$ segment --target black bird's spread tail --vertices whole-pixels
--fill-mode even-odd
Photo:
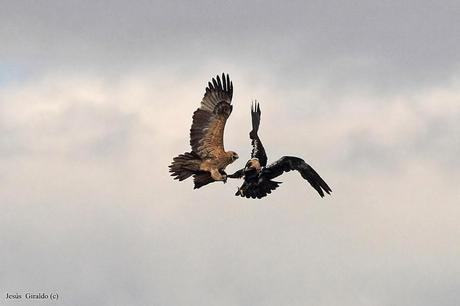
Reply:
[[[168,167],[170,168],[169,172],[172,172],[171,176],[180,181],[184,180],[193,175],[199,172],[200,165],[201,161],[200,157],[194,152],[188,152],[180,155],[174,158],[172,164]]]
[[[274,190],[280,186],[281,182],[269,180],[264,180],[257,183],[247,182],[245,181],[241,187],[240,186],[234,196],[246,197],[247,198],[260,199],[268,195]]]

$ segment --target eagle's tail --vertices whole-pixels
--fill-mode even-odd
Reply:
[[[169,171],[174,178],[180,181],[184,180],[193,175],[199,172],[200,165],[201,161],[200,157],[194,152],[188,152],[173,158],[173,162],[169,167]]]

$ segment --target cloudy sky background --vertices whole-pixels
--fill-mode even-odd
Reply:
[[[341,305],[458,305],[460,281],[460,162],[460,8],[457,1],[292,1],[282,4],[276,1],[136,1],[0,1],[0,289],[2,304],[29,305],[30,301],[9,302],[4,299],[5,293],[58,292],[60,305],[313,305],[318,306]],[[192,112],[197,108],[210,77],[228,71],[234,83],[234,110],[226,129],[225,148],[237,151],[242,158],[227,169],[236,170],[249,157],[250,100],[259,99],[262,110],[261,137],[272,161],[286,154],[304,157],[333,188],[333,195],[322,200],[295,172],[283,176],[284,185],[261,202],[233,197],[239,181],[212,185],[194,192],[191,181],[179,183],[170,179],[167,167],[174,155],[187,151]]]

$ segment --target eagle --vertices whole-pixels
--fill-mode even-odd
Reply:
[[[288,171],[294,170],[298,171],[304,179],[308,181],[311,186],[323,197],[325,192],[329,195],[332,190],[313,168],[300,158],[291,156],[284,156],[267,166],[268,159],[264,148],[258,134],[259,125],[260,125],[261,112],[259,104],[255,101],[251,107],[252,129],[249,134],[251,140],[252,148],[251,159],[246,163],[245,167],[228,176],[230,178],[243,178],[244,181],[241,187],[239,187],[235,195],[248,198],[259,199],[265,197],[278,187],[282,183],[277,181],[272,180]]]
[[[180,181],[184,180],[191,176],[194,178],[194,190],[215,181],[221,181],[226,182],[227,176],[225,169],[228,165],[234,162],[238,158],[238,154],[233,151],[225,151],[223,140],[225,124],[232,111],[233,107],[231,104],[233,93],[233,85],[228,75],[222,74],[222,80],[218,75],[209,82],[199,108],[193,113],[192,124],[190,131],[190,138],[191,152],[187,152],[174,157],[172,163],[169,167],[169,171],[174,178]]]

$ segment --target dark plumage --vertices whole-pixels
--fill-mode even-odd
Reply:
[[[302,159],[297,157],[287,156],[282,157],[271,164],[267,166],[267,157],[263,146],[258,135],[261,113],[259,104],[255,102],[252,107],[251,111],[252,123],[252,129],[249,135],[253,148],[250,159],[244,168],[239,170],[228,177],[233,178],[244,178],[243,186],[239,187],[235,195],[250,198],[261,198],[266,196],[280,186],[281,182],[273,181],[273,179],[283,174],[292,170],[298,171],[304,179],[308,181],[313,188],[318,192],[321,197],[324,197],[325,193],[330,194],[332,190],[313,168]]]

